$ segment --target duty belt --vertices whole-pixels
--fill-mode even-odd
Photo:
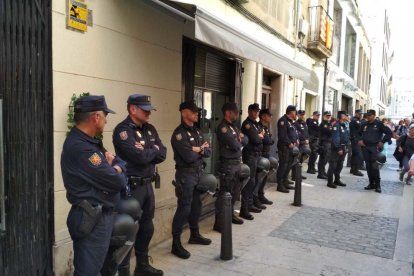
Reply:
[[[191,166],[187,167],[183,166],[176,166],[176,170],[179,171],[194,173],[197,173],[203,170],[203,165],[198,165],[200,166]]]
[[[241,164],[241,160],[239,159],[228,159],[222,158],[219,160],[223,163],[232,164],[230,165],[235,164],[233,165]]]
[[[261,156],[261,152],[256,152],[248,151],[250,152],[246,152],[245,155],[248,155],[256,157],[260,157]]]
[[[131,189],[134,190],[139,186],[143,186],[152,183],[153,179],[152,177],[145,177],[129,176],[128,178],[130,186]]]

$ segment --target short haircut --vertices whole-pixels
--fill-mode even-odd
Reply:
[[[84,113],[75,113],[74,116],[74,120],[76,124],[83,123],[87,122],[89,119],[95,112],[86,112]]]

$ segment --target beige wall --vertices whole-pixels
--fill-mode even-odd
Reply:
[[[174,172],[174,164],[169,140],[173,130],[179,123],[178,107],[181,97],[182,38],[184,34],[192,35],[192,26],[181,22],[144,4],[140,1],[110,0],[105,1],[87,0],[88,8],[93,10],[93,26],[84,34],[66,29],[65,18],[65,0],[53,1],[53,34],[53,61],[55,173],[55,269],[56,275],[63,275],[71,271],[72,244],[66,226],[66,217],[70,207],[65,197],[66,193],[62,181],[60,167],[60,156],[67,129],[66,123],[69,102],[73,93],[89,92],[98,95],[105,95],[109,107],[115,110],[118,114],[109,116],[104,135],[104,144],[109,150],[113,150],[111,133],[116,124],[126,117],[126,99],[130,93],[144,93],[152,96],[152,101],[158,110],[152,114],[151,120],[157,128],[163,142],[168,148],[167,160],[159,166],[162,182],[160,190],[156,190],[156,231],[153,242],[158,242],[170,234],[170,227],[175,204],[175,198],[171,182]]]

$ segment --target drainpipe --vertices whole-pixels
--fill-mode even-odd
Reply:
[[[325,103],[327,84],[328,67],[328,59],[325,59],[324,69],[324,73],[323,88],[323,95],[322,110],[322,114],[325,110]]]

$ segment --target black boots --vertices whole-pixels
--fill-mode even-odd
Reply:
[[[347,185],[344,183],[339,179],[335,180],[334,183],[335,185],[344,187]]]
[[[359,169],[355,166],[352,166],[350,172],[352,174],[358,176],[364,176],[364,174],[358,170]]]
[[[380,183],[377,183],[375,188],[375,192],[380,193],[382,192]]]
[[[253,205],[258,208],[263,210],[267,208],[259,199],[259,197],[255,196],[253,196]]]
[[[253,220],[254,219],[253,215],[249,212],[249,209],[248,202],[244,201],[242,201],[242,203],[239,216],[242,218],[249,220]]]
[[[189,239],[189,243],[192,244],[208,245],[211,244],[211,239],[206,238],[202,236],[199,232],[199,229],[189,229],[191,230],[191,234]]]
[[[277,182],[277,191],[284,193],[289,193],[289,191],[290,190],[286,189],[285,185],[282,180],[278,179]]]
[[[148,256],[137,256],[136,259],[136,267],[134,272],[134,276],[148,276],[152,275],[157,276],[161,276],[163,275],[163,271],[155,268],[153,267],[148,263],[150,259],[152,264],[152,258]]]
[[[373,183],[369,183],[369,185],[363,188],[366,190],[370,190],[375,189],[375,184]]]
[[[327,186],[327,187],[332,188],[337,188],[337,185],[336,185],[330,181],[328,181]]]
[[[190,252],[189,252],[184,248],[183,247],[181,243],[180,237],[173,237],[173,241],[171,253],[182,259],[187,259],[191,256]]]
[[[259,194],[258,199],[259,197],[259,199],[262,204],[271,205],[273,204],[273,202],[267,199],[264,195],[265,194]]]
[[[308,174],[316,174],[316,170],[311,168],[310,167],[307,171]]]
[[[243,219],[239,218],[233,211],[232,218],[232,223],[235,224],[242,224],[244,223]]]
[[[328,177],[326,175],[322,174],[318,174],[317,177],[319,179],[328,179]]]

